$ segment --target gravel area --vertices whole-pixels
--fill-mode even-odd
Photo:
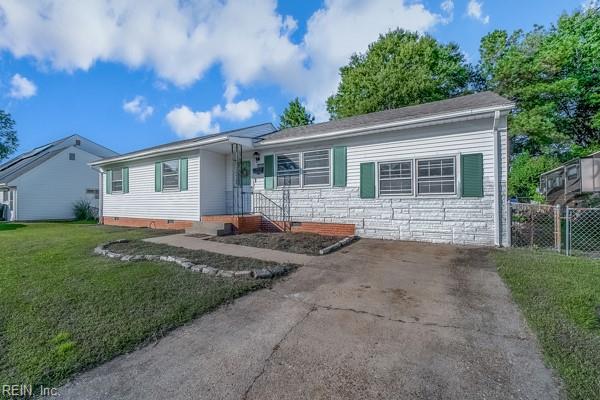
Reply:
[[[238,257],[209,252],[201,250],[193,250],[161,244],[147,242],[139,240],[122,243],[113,243],[105,247],[109,250],[117,253],[134,255],[139,254],[149,254],[181,257],[187,259],[196,264],[205,264],[214,268],[235,271],[268,268],[272,268],[278,265],[277,263],[258,260],[250,258]]]
[[[246,246],[270,249],[302,254],[315,255],[319,255],[319,250],[338,242],[343,237],[333,236],[325,236],[312,233],[299,233],[283,232],[281,233],[258,233],[234,235],[230,236],[213,237],[209,239],[215,241]]]

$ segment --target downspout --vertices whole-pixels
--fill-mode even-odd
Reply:
[[[103,180],[104,182],[103,176],[103,172],[102,168],[101,168],[91,167],[98,172],[99,185],[98,212],[98,224],[101,225],[103,224],[103,197],[104,193]]]
[[[500,135],[499,134],[498,125],[500,117],[500,111],[495,111],[492,130],[493,140],[494,162],[493,170],[494,172],[494,206],[495,210],[494,215],[495,238],[494,241],[496,246],[501,246],[501,212],[500,195],[501,191],[500,182],[500,178],[501,146],[499,142]]]

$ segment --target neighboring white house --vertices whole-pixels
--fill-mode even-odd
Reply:
[[[100,159],[117,155],[117,153],[78,135],[72,135],[24,153],[0,165],[0,203],[8,207],[9,220],[16,221],[73,219],[73,202],[82,199],[89,200],[93,206],[97,207],[99,202],[99,173],[87,164]]]
[[[301,127],[279,130],[268,124],[163,145],[91,163],[103,171],[105,186],[101,210],[103,223],[119,225],[184,228],[200,221],[229,221],[239,225],[239,231],[257,230],[256,218],[275,226],[337,234],[352,232],[365,237],[465,244],[508,245],[506,194],[508,162],[507,115],[515,104],[489,91],[436,102],[373,113]],[[243,213],[254,213],[254,217],[238,217]]]

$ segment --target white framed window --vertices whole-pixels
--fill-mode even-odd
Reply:
[[[162,186],[163,190],[179,190],[179,160],[171,160],[162,162]]]
[[[277,155],[277,187],[288,186],[296,187],[300,186],[300,153],[290,153],[286,154]]]
[[[406,161],[387,162],[379,163],[379,194],[383,196],[390,195],[412,195],[413,191],[413,164],[412,160],[404,160]]]
[[[417,194],[422,195],[445,194],[456,194],[456,161],[455,157],[445,157],[441,158],[423,159],[417,160]]]
[[[330,153],[329,149],[323,149],[321,150],[309,151],[302,153],[303,165],[303,186],[326,186],[330,184]]]
[[[116,169],[112,171],[111,191],[114,193],[118,193],[122,192],[123,188],[123,182],[122,169]]]

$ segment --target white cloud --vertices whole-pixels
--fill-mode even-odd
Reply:
[[[484,15],[482,10],[483,2],[475,0],[469,0],[467,7],[467,15],[475,19],[484,24],[488,24],[490,19],[489,15]]]
[[[166,115],[166,119],[172,130],[179,136],[183,138],[191,138],[203,134],[208,134],[217,133],[221,130],[219,124],[213,122],[211,112],[192,111],[186,106],[184,105],[173,109]]]
[[[233,100],[239,93],[239,88],[255,82],[265,82],[277,85],[292,96],[305,97],[308,108],[321,120],[326,118],[325,101],[339,83],[338,68],[347,63],[352,52],[364,52],[379,34],[398,27],[415,31],[424,32],[445,21],[445,17],[428,10],[420,1],[398,0],[360,1],[356,0],[327,0],[308,20],[306,33],[299,43],[291,39],[299,24],[292,16],[278,14],[276,0],[147,0],[141,8],[137,0],[40,0],[36,1],[2,0],[0,7],[0,50],[7,50],[17,57],[30,57],[57,70],[87,70],[99,61],[122,63],[131,68],[152,68],[158,80],[185,87],[199,80],[210,67],[219,65],[227,88],[225,98],[230,107],[229,116],[246,115],[241,110],[253,104],[233,106]]]
[[[137,95],[131,101],[124,101],[123,106],[123,110],[127,112],[136,116],[140,121],[144,121],[153,114],[154,110],[152,106],[148,105],[146,99],[142,96]]]
[[[452,0],[444,0],[440,5],[440,7],[445,14],[445,16],[443,19],[443,23],[448,23],[452,21],[454,16],[454,1]]]
[[[209,111],[193,111],[188,107],[184,105],[173,109],[167,114],[166,119],[172,130],[178,135],[185,138],[189,138],[201,135],[216,133],[220,131],[220,126],[216,120],[219,119],[225,119],[238,122],[246,120],[252,117],[252,115],[260,109],[259,103],[254,98],[238,101],[240,102],[228,101],[223,108],[220,104],[215,106]]]
[[[30,80],[24,77],[19,74],[15,74],[12,78],[10,84],[10,89],[9,96],[16,99],[23,99],[28,98],[34,96],[37,92],[37,88],[35,84]]]
[[[223,109],[220,105],[213,107],[212,113],[214,117],[220,117],[235,121],[243,121],[249,119],[260,108],[258,102],[253,98],[249,99],[236,102],[228,102]]]

